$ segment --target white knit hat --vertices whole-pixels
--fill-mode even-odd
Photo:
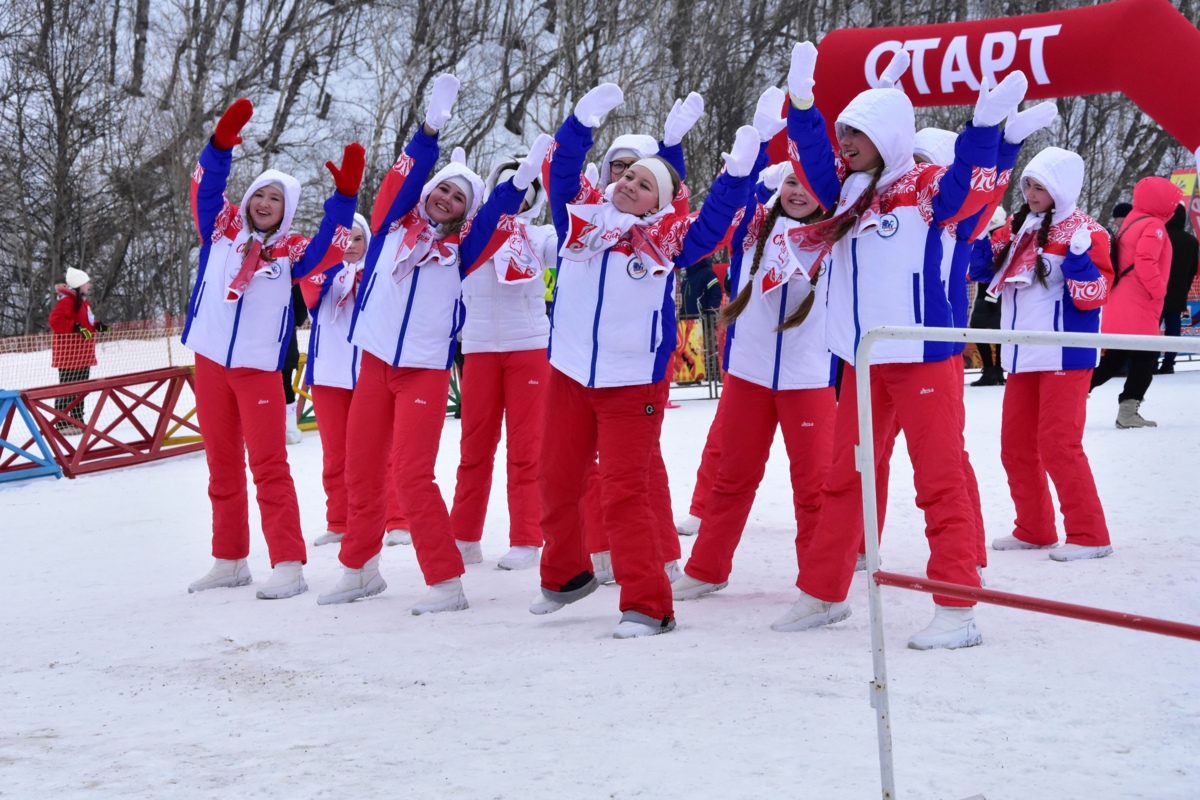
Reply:
[[[74,268],[67,268],[65,275],[65,279],[66,283],[69,288],[77,290],[81,287],[90,282],[90,278],[84,271]]]

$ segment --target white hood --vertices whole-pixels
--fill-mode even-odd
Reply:
[[[1048,147],[1039,152],[1031,159],[1021,175],[1021,188],[1024,195],[1027,179],[1033,179],[1046,188],[1054,200],[1054,211],[1052,223],[1056,224],[1074,213],[1078,197],[1081,191],[1085,175],[1085,162],[1078,154],[1058,147]]]
[[[429,194],[440,184],[454,177],[466,180],[472,186],[472,197],[467,207],[464,219],[469,220],[473,218],[484,201],[485,189],[483,179],[463,164],[452,161],[436,173],[423,187],[417,207],[419,215],[428,219],[425,207]]]
[[[914,167],[915,117],[911,101],[902,91],[895,89],[871,89],[862,92],[853,99],[839,115],[835,128],[840,140],[846,126],[855,128],[866,134],[879,151],[884,161],[884,170],[877,183],[877,190],[885,189]]]
[[[534,197],[529,209],[518,214],[519,218],[528,221],[536,219],[540,214],[546,201],[546,192],[539,177],[532,185],[535,192]],[[485,181],[486,196],[490,196],[498,181],[499,174],[506,168],[515,169],[520,160],[518,157],[500,159],[494,164]]]
[[[269,184],[277,184],[283,191],[285,203],[284,212],[278,231],[264,244],[269,244],[286,236],[290,229],[298,204],[301,191],[301,183],[292,176],[274,169],[269,169],[264,172],[253,181],[246,191],[239,207],[243,217],[243,221],[247,221],[248,205],[253,194],[259,189]],[[248,234],[253,232],[252,224],[248,230]]]
[[[355,213],[352,227],[361,230],[364,236],[364,259],[369,248],[372,236],[369,223],[361,214]],[[358,263],[362,263],[361,259]]]
[[[949,167],[953,162],[955,153],[955,145],[958,135],[950,131],[934,128],[924,128],[916,133],[914,141],[914,154],[922,157],[933,165]]]
[[[658,143],[652,136],[641,134],[625,134],[615,138],[606,152],[600,164],[600,184],[597,188],[602,190],[611,183],[610,164],[614,156],[614,151],[621,150],[631,150],[640,158],[644,158],[658,154]]]

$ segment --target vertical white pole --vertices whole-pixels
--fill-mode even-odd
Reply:
[[[885,647],[880,589],[872,577],[879,568],[878,544],[879,536],[876,496],[876,474],[874,466],[873,413],[871,402],[870,351],[875,338],[872,331],[862,337],[856,355],[856,368],[859,444],[856,448],[856,466],[861,478],[865,543],[874,677],[870,687],[870,702],[876,711],[878,744],[882,794],[883,800],[895,800],[895,792]]]

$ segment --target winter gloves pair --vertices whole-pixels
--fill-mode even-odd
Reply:
[[[325,165],[332,175],[338,192],[345,196],[351,197],[356,196],[360,187],[365,167],[365,150],[358,142],[345,146],[341,167],[328,160]],[[222,150],[229,150],[243,141],[240,133],[253,114],[253,105],[247,98],[239,98],[230,105],[218,121],[211,139],[213,146]]]
[[[581,124],[590,128],[598,126],[607,114],[624,102],[624,96],[620,87],[612,83],[604,83],[590,90],[576,103],[574,115]],[[745,177],[749,175],[758,154],[760,135],[754,126],[744,126],[738,130],[731,152],[721,154],[726,163],[726,171],[733,177]],[[685,99],[676,101],[664,126],[663,144],[669,146],[678,144],[703,113],[703,100],[697,93],[692,93]]]

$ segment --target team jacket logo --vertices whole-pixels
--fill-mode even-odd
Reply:
[[[640,280],[646,277],[648,273],[646,268],[640,260],[634,258],[629,260],[627,267],[627,272],[630,277],[636,280]]]
[[[895,214],[891,213],[887,213],[880,216],[878,223],[877,232],[880,237],[885,238],[889,238],[897,232],[899,228],[899,221]]]

